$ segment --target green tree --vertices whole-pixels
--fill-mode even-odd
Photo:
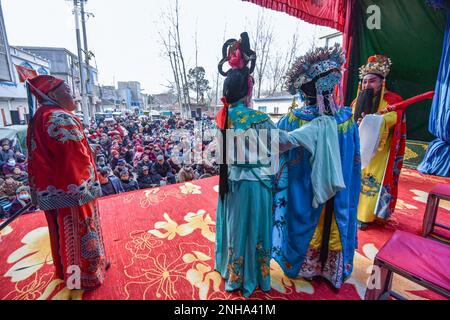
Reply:
[[[190,69],[188,73],[188,83],[189,89],[190,89],[196,93],[196,101],[198,105],[199,103],[199,99],[200,97],[204,103],[204,94],[210,89],[209,85],[209,81],[205,78],[206,73],[204,68],[200,66]]]

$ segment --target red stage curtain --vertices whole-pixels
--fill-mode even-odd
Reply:
[[[343,34],[343,47],[346,52],[346,60],[345,69],[342,88],[343,88],[343,97],[346,97],[347,89],[349,74],[348,70],[351,59],[351,50],[353,42],[353,38],[355,27],[355,19],[354,15],[355,3],[356,0],[346,0],[346,15],[345,26]]]
[[[248,2],[249,2],[274,10],[283,12],[301,19],[309,23],[334,28],[344,33],[346,20],[347,0],[242,0]]]

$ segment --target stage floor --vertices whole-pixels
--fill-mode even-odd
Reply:
[[[224,283],[214,269],[215,213],[218,194],[218,177],[190,183],[140,191],[102,199],[99,202],[104,239],[107,253],[112,265],[107,274],[105,284],[94,292],[71,291],[65,288],[63,281],[55,279],[47,227],[44,214],[40,212],[21,217],[0,234],[0,300],[16,299],[25,300],[48,299],[120,300],[156,300],[179,299],[188,300],[243,299],[240,293],[228,293],[224,291]],[[437,183],[450,183],[450,179],[422,175],[413,170],[403,169],[401,179],[397,209],[391,221],[385,226],[373,226],[358,235],[359,247],[355,256],[355,269],[351,277],[339,292],[333,291],[325,281],[307,281],[290,279],[284,276],[279,266],[271,261],[272,289],[269,293],[256,292],[251,299],[318,300],[358,300],[364,297],[366,281],[370,273],[374,256],[396,229],[420,233],[428,193]],[[394,280],[394,289],[410,299],[441,299],[438,295],[397,276]],[[450,202],[441,202],[440,220],[450,225]]]

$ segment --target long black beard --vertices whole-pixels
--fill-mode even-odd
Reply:
[[[355,112],[355,119],[357,120],[361,118],[362,113],[365,113],[366,115],[371,114],[378,112],[378,109],[380,101],[381,96],[381,92],[376,95],[378,96],[374,96],[374,90],[372,89],[368,89],[366,90],[362,90],[359,95],[356,105]]]

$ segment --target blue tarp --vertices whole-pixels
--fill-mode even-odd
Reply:
[[[0,141],[7,138],[11,141],[12,141],[12,146],[16,150],[18,150],[23,153],[26,154],[26,138],[28,125],[14,125],[14,126],[10,126],[2,128],[0,128]]]
[[[435,95],[430,116],[429,131],[438,138],[431,143],[423,161],[417,169],[422,173],[448,177],[450,176],[450,10],[449,8],[444,44],[443,52],[440,69],[436,86]]]

